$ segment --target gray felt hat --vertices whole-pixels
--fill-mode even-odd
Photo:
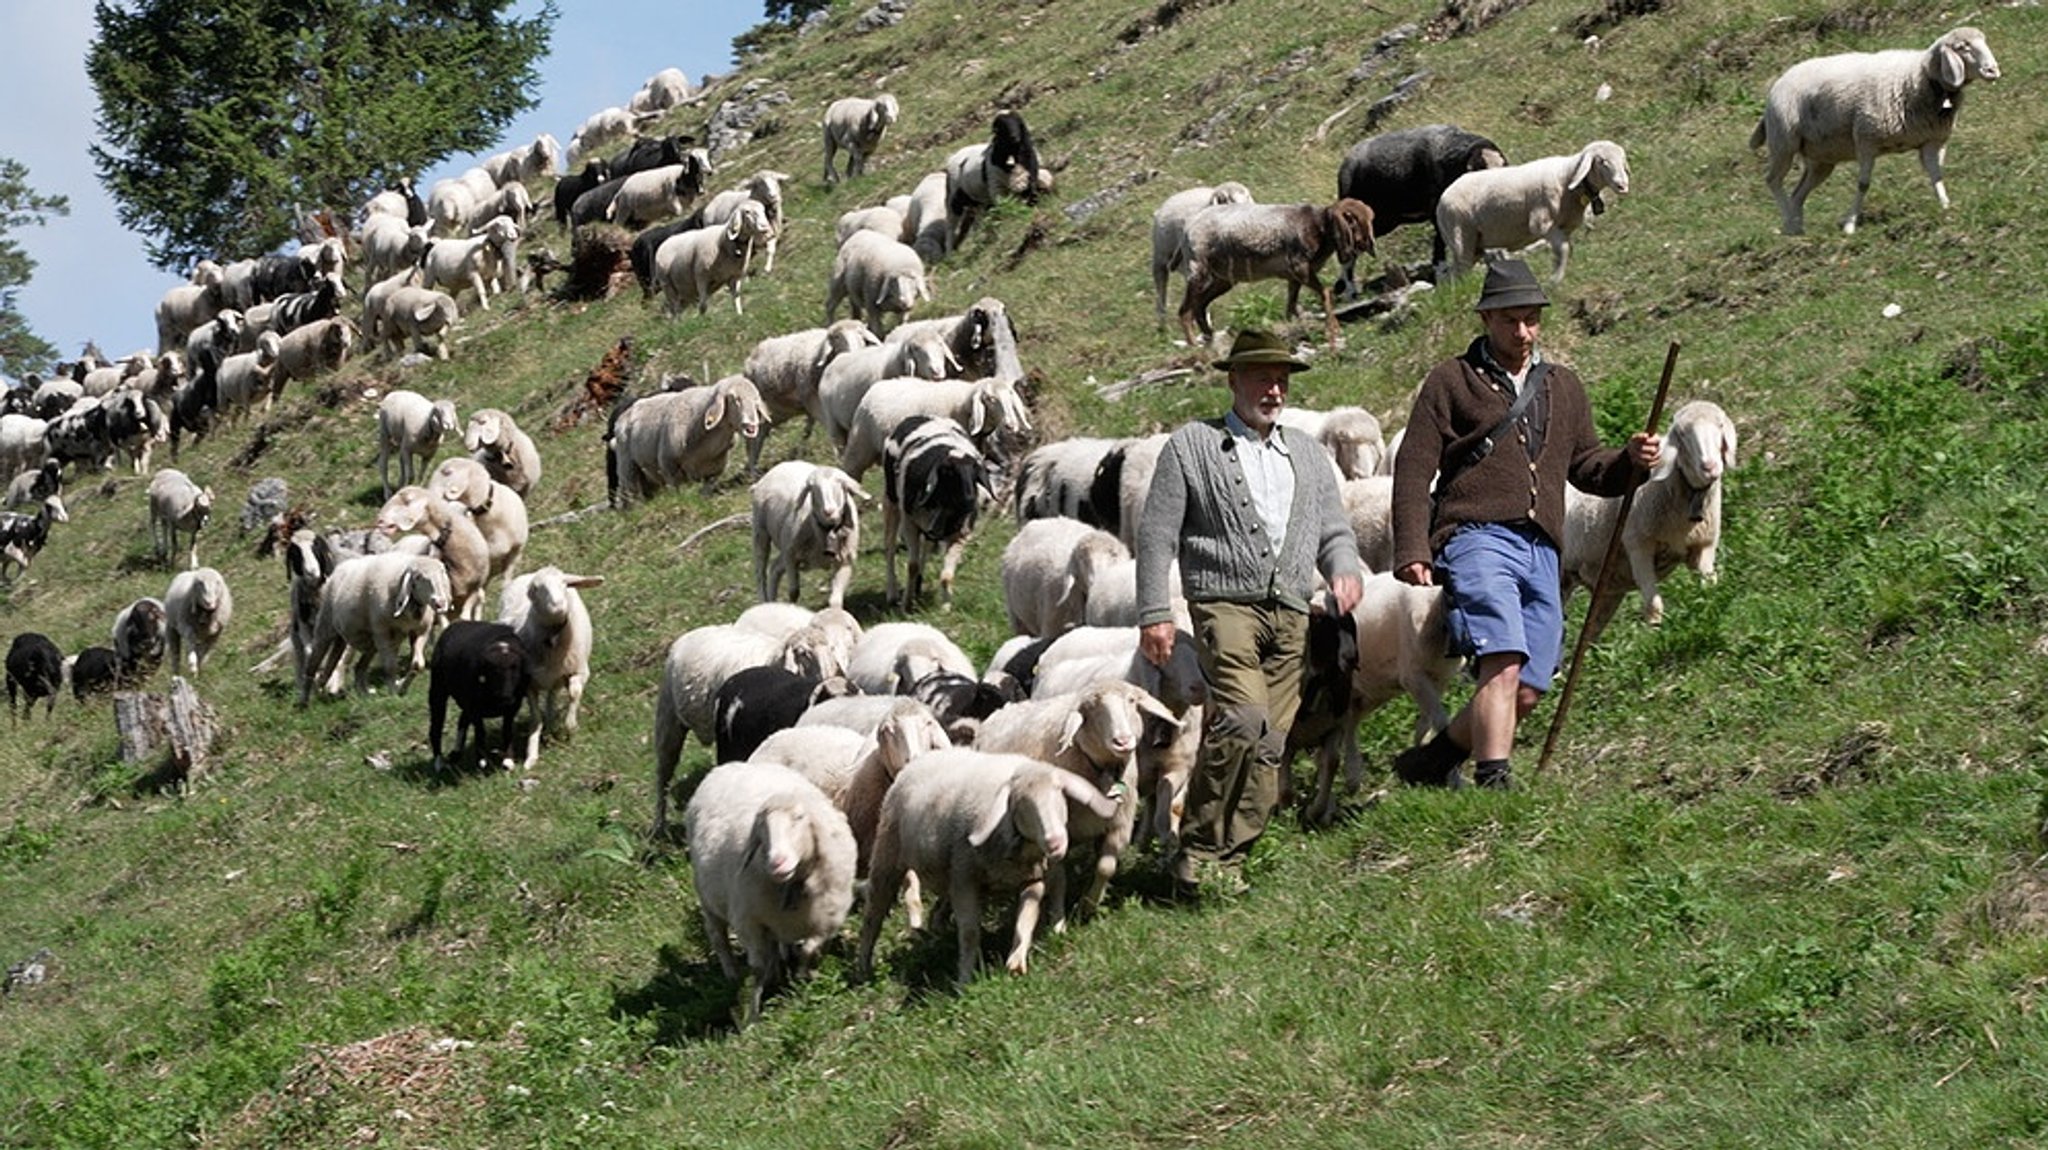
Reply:
[[[1213,362],[1212,366],[1221,371],[1229,371],[1234,365],[1277,364],[1287,366],[1291,373],[1306,370],[1310,367],[1308,363],[1295,357],[1287,344],[1277,336],[1263,330],[1247,329],[1237,334],[1233,342],[1230,355]]]
[[[1509,259],[1489,264],[1480,298],[1474,308],[1479,311],[1547,306],[1550,301],[1525,261]]]

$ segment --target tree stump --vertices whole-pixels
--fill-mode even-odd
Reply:
[[[114,709],[123,762],[148,767],[155,778],[168,785],[182,785],[188,789],[197,783],[206,771],[217,729],[213,710],[201,701],[186,678],[174,675],[169,695],[129,691],[115,694]]]

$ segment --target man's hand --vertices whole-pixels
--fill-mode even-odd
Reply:
[[[1329,590],[1337,614],[1349,614],[1362,596],[1362,581],[1355,575],[1344,575],[1330,581]]]
[[[1429,586],[1433,584],[1433,571],[1429,564],[1421,562],[1413,562],[1394,569],[1393,573],[1399,581],[1415,586]]]
[[[1628,446],[1628,452],[1635,463],[1644,471],[1651,471],[1656,465],[1661,454],[1661,437],[1655,434],[1646,432],[1638,432],[1631,436]]]
[[[1163,668],[1171,657],[1176,639],[1176,624],[1170,620],[1140,627],[1140,652],[1154,666]]]

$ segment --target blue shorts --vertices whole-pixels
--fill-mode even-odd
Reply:
[[[1557,551],[1539,529],[1525,524],[1473,524],[1460,527],[1446,542],[1435,563],[1435,579],[1444,584],[1449,601],[1447,628],[1450,650],[1471,657],[1512,652],[1524,656],[1519,682],[1540,692],[1548,689],[1561,660],[1564,620]]]

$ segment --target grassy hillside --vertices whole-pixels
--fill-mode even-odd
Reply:
[[[50,979],[0,999],[0,1143],[12,1146],[1281,1146],[2023,1146],[2048,1140],[2048,873],[2041,860],[2048,735],[2038,677],[2048,655],[2048,525],[2040,497],[2048,317],[2041,304],[2045,23],[2032,6],[1938,12],[1895,0],[1700,3],[1182,0],[1163,4],[919,0],[898,27],[856,35],[851,7],[800,39],[770,34],[736,79],[788,97],[763,135],[721,167],[721,185],[767,165],[798,174],[776,272],[747,286],[747,311],[670,320],[632,296],[579,305],[530,296],[465,317],[453,361],[414,369],[363,361],[179,462],[222,498],[199,551],[236,589],[234,630],[198,685],[227,731],[217,764],[190,792],[162,791],[120,760],[109,705],[62,702],[0,743],[0,963],[50,948]],[[1520,160],[1610,137],[1629,149],[1634,189],[1581,238],[1544,336],[1592,382],[1602,429],[1616,437],[1643,420],[1667,342],[1683,343],[1673,399],[1712,398],[1740,425],[1718,586],[1675,577],[1661,629],[1623,614],[1592,657],[1554,768],[1511,796],[1386,791],[1323,834],[1279,826],[1254,863],[1249,897],[1195,908],[1158,902],[1155,864],[1139,861],[1098,919],[1042,943],[1030,975],[949,991],[951,942],[886,932],[878,981],[852,986],[843,953],[738,1035],[679,850],[642,851],[651,802],[650,714],[663,650],[685,628],[732,619],[753,595],[745,530],[696,531],[746,508],[743,482],[568,519],[604,498],[599,428],[554,425],[607,349],[634,335],[636,380],[732,373],[757,339],[818,323],[836,215],[908,189],[1005,105],[1023,110],[1060,181],[1053,201],[1001,207],[933,277],[938,313],[994,293],[1015,317],[1042,436],[1139,433],[1219,409],[1208,371],[1104,399],[1101,385],[1209,359],[1154,327],[1148,272],[1150,210],[1179,187],[1236,177],[1264,201],[1325,200],[1373,101],[1419,71],[1418,94],[1378,127],[1450,121],[1487,133]],[[434,777],[427,764],[424,692],[293,705],[288,675],[250,672],[284,634],[283,572],[233,526],[248,485],[278,474],[323,525],[364,524],[377,506],[371,394],[399,385],[510,411],[537,436],[546,466],[527,562],[597,574],[595,674],[578,734],[525,775]],[[1948,161],[1953,210],[1942,215],[1911,157],[1881,160],[1858,234],[1838,234],[1854,174],[1841,170],[1810,202],[1808,237],[1783,238],[1746,138],[1776,72],[1818,52],[1924,44],[1963,21],[1985,29],[2007,78],[1971,91]],[[0,631],[41,630],[69,651],[104,639],[116,609],[170,580],[148,551],[141,478],[114,473],[68,491],[73,513],[27,578],[0,593]],[[1396,426],[1421,371],[1473,333],[1471,276],[1396,321],[1353,324],[1330,350],[1314,314],[1289,328],[1317,352],[1297,403],[1364,403]],[[815,123],[825,102],[881,83],[903,100],[905,115],[861,180],[822,186]],[[1004,637],[995,562],[1012,525],[996,518],[969,549],[955,610],[921,609],[984,656]],[[1282,292],[1257,284],[1220,301],[1219,324],[1279,323]],[[1362,733],[1376,788],[1412,717],[1399,702]],[[850,604],[868,620],[888,617],[872,533]],[[1409,228],[1385,240],[1380,263],[1426,260],[1428,235]],[[778,429],[766,458],[828,456]],[[1547,707],[1517,756],[1533,766]]]

